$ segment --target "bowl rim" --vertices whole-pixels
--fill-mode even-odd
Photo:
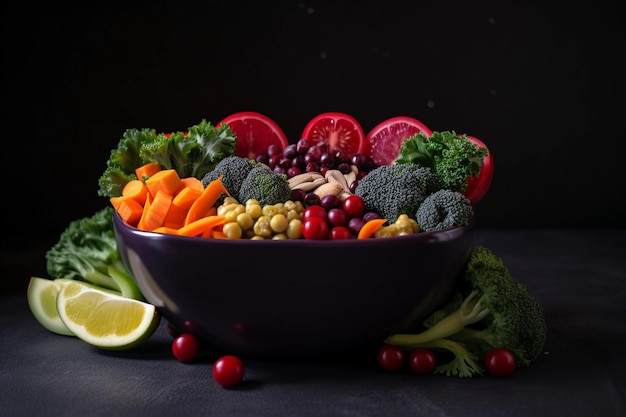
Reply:
[[[367,246],[402,242],[415,243],[453,240],[474,227],[474,217],[468,225],[445,228],[433,231],[420,232],[404,236],[396,236],[381,238],[355,239],[340,239],[336,240],[324,239],[263,239],[259,240],[245,239],[217,239],[186,236],[142,230],[130,225],[122,219],[118,212],[114,211],[113,216],[114,229],[117,233],[118,228],[122,232],[151,239],[167,239],[175,242],[178,241],[188,243],[195,240],[200,244],[220,245],[226,247],[232,245],[240,246],[277,245],[301,246],[309,248],[319,246],[327,247],[340,246]]]

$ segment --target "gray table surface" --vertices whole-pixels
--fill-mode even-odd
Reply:
[[[29,269],[41,264],[41,251],[3,244],[3,290],[0,301],[0,416],[194,416],[198,415],[251,416],[430,416],[626,416],[626,229],[576,230],[540,229],[536,230],[480,230],[477,239],[503,259],[514,276],[522,281],[543,306],[548,326],[548,336],[544,354],[529,368],[517,370],[510,378],[499,378],[487,376],[465,379],[435,375],[419,376],[408,373],[385,373],[378,368],[373,357],[356,356],[339,360],[285,362],[244,359],[246,374],[242,384],[229,390],[218,386],[211,377],[211,367],[215,358],[209,353],[194,363],[184,364],[172,358],[171,339],[164,322],[146,344],[136,350],[121,352],[100,351],[74,338],[52,334],[36,322],[28,307],[25,295]]]

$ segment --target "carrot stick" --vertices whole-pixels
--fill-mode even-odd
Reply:
[[[204,185],[203,185],[201,180],[195,177],[186,177],[181,179],[182,182],[184,186],[194,189],[196,189],[201,192],[204,190]]]
[[[185,222],[186,225],[206,216],[208,212],[218,200],[222,193],[230,196],[228,191],[224,186],[222,182],[222,175],[218,178],[210,182],[203,191],[201,195],[196,199],[189,209]]]
[[[173,200],[173,205],[178,207],[186,213],[194,202],[202,195],[203,190],[199,190],[186,186],[184,186],[176,195]]]
[[[145,204],[144,205],[142,215],[139,221],[138,222],[136,227],[141,230],[146,230],[146,228],[144,224],[144,220],[153,200],[150,194],[148,193]]]
[[[143,182],[147,178],[153,176],[157,172],[158,172],[162,169],[159,163],[155,162],[151,162],[146,164],[135,169],[135,173],[137,177],[137,179]]]
[[[110,199],[113,206],[123,220],[127,223],[133,226],[137,225],[142,216],[144,208],[141,204],[134,199],[130,197],[122,196],[117,197],[113,197]]]
[[[147,230],[151,231],[163,225],[163,224],[172,202],[172,196],[162,190],[158,190],[152,201],[147,209],[144,208],[144,214],[141,219],[143,227]]]
[[[173,228],[165,226],[161,226],[151,231],[156,233],[171,234],[178,234],[178,228]]]
[[[176,205],[172,202],[167,213],[163,222],[163,226],[177,229],[183,226],[187,215],[187,210],[180,207]]]
[[[225,216],[218,216],[217,215],[213,216],[203,217],[199,219],[187,224],[179,229],[177,234],[185,236],[199,236],[203,235],[206,231],[211,230],[215,227],[219,225],[224,224],[226,220]]]
[[[122,196],[131,198],[138,202],[142,207],[145,203],[148,192],[147,188],[142,180],[129,180],[124,186],[122,190]]]
[[[147,179],[146,179],[145,183],[151,195],[154,197],[160,189],[171,196],[175,195],[182,186],[183,185],[179,176],[175,169],[168,169],[159,171]]]
[[[357,236],[358,239],[365,239],[369,238],[374,235],[374,234],[388,219],[379,218],[370,220],[363,225],[359,232]]]

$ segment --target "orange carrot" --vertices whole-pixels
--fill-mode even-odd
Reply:
[[[110,202],[114,209],[119,212],[119,207],[121,203],[125,198],[126,197],[120,196],[110,197]]]
[[[374,234],[388,219],[379,218],[377,219],[373,219],[368,221],[363,225],[358,234],[357,239],[366,239],[372,237]]]
[[[195,189],[201,192],[204,190],[204,185],[203,185],[201,180],[195,177],[186,177],[181,179],[183,185],[190,188]]]
[[[206,216],[209,211],[218,200],[222,194],[230,195],[228,191],[224,186],[222,182],[222,175],[218,178],[210,182],[203,191],[201,195],[195,200],[189,209],[185,222],[185,226]]]
[[[173,205],[178,207],[187,212],[191,206],[201,195],[203,190],[199,190],[186,186],[184,186],[176,195],[173,200]]]
[[[180,190],[183,185],[179,176],[175,169],[165,169],[157,172],[146,180],[145,183],[151,195],[155,197],[158,191],[162,191],[171,196],[175,195]]]
[[[159,189],[147,208],[144,208],[144,213],[141,219],[141,223],[144,229],[150,231],[155,229],[158,227],[163,226],[163,224],[172,202],[172,195],[169,194]]]
[[[187,213],[187,210],[175,205],[173,201],[167,213],[163,222],[163,226],[177,229],[183,226],[184,224]]]
[[[218,216],[217,215],[213,216],[203,217],[199,219],[187,224],[179,229],[178,230],[178,235],[189,236],[202,236],[206,231],[211,230],[215,227],[225,223],[226,221],[225,216]]]
[[[144,208],[141,204],[131,197],[121,196],[111,198],[111,202],[115,209],[123,220],[132,226],[136,226],[141,218]]]
[[[135,173],[137,177],[137,179],[143,182],[147,177],[151,177],[157,172],[161,171],[161,167],[159,163],[155,162],[151,162],[146,164],[135,169]]]
[[[138,202],[142,207],[145,203],[148,192],[147,188],[143,181],[139,180],[129,180],[124,186],[122,190],[122,196],[131,198]]]
[[[151,231],[156,233],[171,234],[178,234],[178,228],[174,228],[165,226],[161,226]]]
[[[206,238],[207,237],[211,237],[215,239],[228,239],[227,235],[224,232],[217,229],[212,229],[210,235],[206,234],[208,235],[203,234],[202,237]]]
[[[139,221],[138,222],[136,227],[141,230],[146,230],[146,228],[144,225],[144,220],[146,216],[146,214],[150,207],[153,199],[149,192],[144,205],[142,215]]]

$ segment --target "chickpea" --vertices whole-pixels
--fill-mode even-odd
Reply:
[[[270,222],[270,226],[273,232],[276,233],[281,233],[285,231],[287,229],[288,225],[288,221],[284,214],[278,213],[271,217]]]
[[[286,231],[285,232],[285,233],[289,239],[298,239],[302,237],[302,228],[303,224],[301,220],[302,219],[293,219],[289,221]]]
[[[237,222],[228,222],[223,225],[223,232],[229,240],[230,239],[240,239],[242,236],[242,230],[240,226]]]
[[[250,214],[246,212],[245,212],[238,214],[236,220],[243,230],[247,230],[252,228],[254,224],[254,220]]]
[[[256,221],[253,226],[253,228],[255,235],[260,236],[266,238],[272,236],[272,230],[270,224],[270,218],[267,216],[260,216]]]

